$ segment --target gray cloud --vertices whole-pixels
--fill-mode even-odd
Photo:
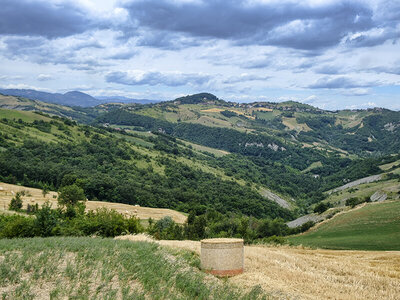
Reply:
[[[0,75],[0,80],[7,81],[11,81],[24,79],[24,77],[23,76],[15,75]]]
[[[86,13],[79,8],[69,3],[52,4],[48,1],[12,0],[2,0],[0,14],[0,34],[7,35],[42,36],[49,38],[63,37],[83,32],[94,26],[94,22],[89,19]]]
[[[327,89],[356,88],[367,87],[376,86],[380,84],[377,82],[359,82],[351,78],[343,76],[339,76],[341,77],[324,77],[319,79],[314,83],[308,86],[308,88],[315,89]]]
[[[342,94],[346,96],[354,97],[355,96],[365,96],[371,94],[371,93],[370,89],[366,88],[355,88],[353,89],[345,90]]]
[[[388,40],[392,40],[395,44],[395,41],[400,38],[400,30],[393,28],[385,28],[380,30],[376,29],[372,31],[363,33],[355,37],[351,38],[347,38],[346,43],[348,45],[356,47],[371,47],[383,44],[385,42]]]
[[[397,62],[394,66],[390,66],[390,67],[386,66],[376,67],[369,70],[371,71],[381,73],[386,73],[391,74],[400,75],[400,62]]]
[[[182,2],[166,0],[153,1],[137,0],[126,3],[125,7],[129,12],[132,22],[150,30],[175,32],[195,37],[202,37],[231,40],[240,45],[246,45],[253,44],[283,46],[298,49],[313,50],[336,45],[349,33],[367,30],[373,26],[371,9],[359,2],[340,1],[323,5],[310,5],[304,2],[297,2],[289,1],[268,3],[252,2],[241,0],[230,1],[216,0]]]
[[[80,53],[79,51],[87,46],[81,47],[82,43],[77,45],[79,49],[78,51],[74,45],[63,47],[59,45],[56,45],[50,41],[42,37],[6,37],[3,41],[6,47],[2,54],[11,60],[20,59],[41,64],[61,64],[68,65],[69,68],[77,70],[92,70],[98,67],[108,66],[109,64],[89,55]]]
[[[272,61],[272,58],[268,57],[264,58],[254,59],[247,61],[245,61],[240,64],[241,67],[247,69],[258,69],[265,68],[271,65]]]
[[[138,39],[136,44],[139,46],[144,46],[158,48],[166,50],[177,50],[185,48],[197,46],[201,45],[201,39],[195,39],[191,37],[185,37],[180,34],[168,32],[169,31],[154,30],[149,32],[150,31],[141,32]]]
[[[271,78],[271,76],[262,76],[251,74],[243,74],[239,76],[233,76],[226,79],[221,82],[229,84],[244,82],[249,81],[263,81],[267,80]]]
[[[196,86],[200,86],[206,84],[211,80],[211,76],[207,75],[198,74],[176,73],[147,72],[125,72],[115,71],[117,72],[112,72],[106,75],[106,81],[112,83],[117,83],[127,85],[148,85],[153,86],[157,85],[176,86],[192,85]]]
[[[319,67],[318,66],[315,70],[314,69],[315,73],[322,74],[334,75],[342,73],[341,67],[334,65],[323,65]]]
[[[79,43],[71,47],[71,50],[79,50],[87,48],[94,48],[101,49],[105,48],[104,46],[97,41],[92,38],[92,39],[85,41]]]
[[[115,53],[107,57],[108,59],[123,60],[127,60],[139,54],[139,53],[137,50],[133,49],[125,49],[127,50],[122,50]]]
[[[40,74],[39,76],[38,74],[37,80],[40,81],[46,81],[51,80],[54,78],[51,75],[47,74]]]

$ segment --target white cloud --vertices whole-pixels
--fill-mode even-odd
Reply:
[[[51,80],[54,78],[51,75],[47,74],[39,74],[37,78],[37,80],[42,81],[46,81]]]

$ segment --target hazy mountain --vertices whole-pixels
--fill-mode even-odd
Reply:
[[[0,89],[0,93],[5,95],[9,95],[23,97],[34,100],[38,100],[50,103],[72,106],[80,106],[85,107],[94,106],[103,103],[102,101],[95,98],[87,94],[78,91],[74,91],[68,92],[64,94],[58,93],[52,93],[44,92],[28,89]]]
[[[0,93],[4,95],[17,96],[26,98],[34,100],[38,100],[49,103],[65,105],[69,106],[92,107],[100,104],[113,102],[128,103],[132,103],[147,104],[160,102],[156,100],[138,99],[133,99],[125,97],[117,96],[105,96],[93,97],[85,93],[77,91],[71,91],[63,94],[59,93],[53,93],[38,91],[30,89],[0,89]]]
[[[98,96],[95,98],[104,102],[102,103],[108,103],[113,102],[124,103],[126,104],[131,103],[148,104],[162,102],[159,100],[139,99],[135,99],[122,96]]]

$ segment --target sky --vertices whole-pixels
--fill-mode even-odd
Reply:
[[[330,110],[381,107],[400,111],[400,0],[331,1],[327,0],[231,0],[69,0],[1,0],[0,21],[0,88],[28,88],[51,92],[64,92],[78,90],[94,96],[123,96],[142,99],[171,100],[180,96],[209,91],[224,100],[242,102],[265,101],[279,102],[293,100]]]

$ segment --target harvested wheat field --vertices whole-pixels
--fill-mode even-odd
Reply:
[[[128,215],[134,215],[141,219],[147,219],[151,218],[155,220],[158,220],[166,216],[170,216],[176,223],[184,223],[186,220],[186,216],[179,212],[169,209],[153,208],[129,205],[125,204],[97,201],[86,201],[86,210],[94,210],[98,208],[105,207],[109,209],[113,209],[121,213]],[[10,202],[15,193],[21,191],[25,191],[26,195],[22,197],[23,201],[23,206],[25,209],[28,204],[33,204],[37,203],[41,205],[48,201],[53,204],[54,208],[57,204],[57,192],[51,192],[44,197],[42,194],[42,190],[38,189],[4,183],[0,183],[0,210],[7,210]]]
[[[224,111],[224,109],[214,108],[209,108],[211,109],[200,110],[203,112],[219,112]]]
[[[279,299],[400,299],[400,252],[352,251],[328,250],[316,250],[288,247],[245,246],[245,273],[228,279],[233,283],[248,289],[260,284],[264,291]],[[200,242],[190,241],[157,241],[162,245],[188,249],[200,253]],[[132,240],[143,239],[151,239],[147,237],[137,237],[127,236],[123,238]]]

